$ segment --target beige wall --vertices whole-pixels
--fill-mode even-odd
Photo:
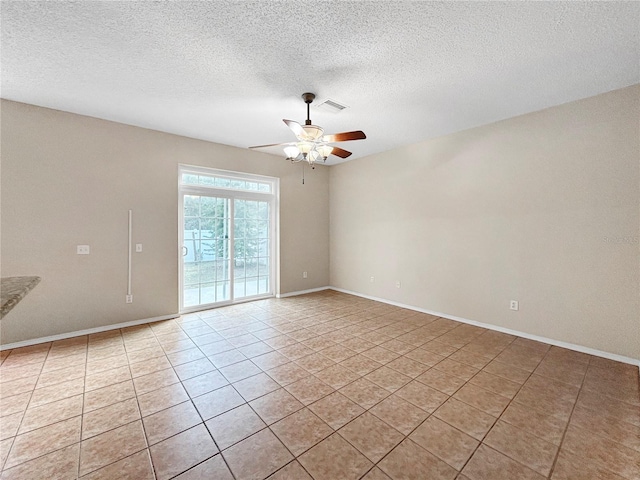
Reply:
[[[6,344],[35,338],[176,313],[178,309],[178,217],[177,170],[180,163],[279,177],[281,190],[280,201],[280,292],[285,293],[325,286],[329,283],[328,168],[321,167],[306,176],[306,185],[301,185],[301,167],[292,165],[275,156],[3,100],[1,106],[1,241],[1,276],[39,275],[43,281],[1,321],[1,343]],[[134,217],[133,242],[144,244],[144,253],[133,254],[133,304],[125,304],[127,281],[127,210],[132,208]],[[76,254],[77,244],[90,244],[92,254],[85,256]],[[302,279],[302,271],[308,271],[308,279]]]
[[[635,86],[331,167],[330,176],[331,282],[333,286],[430,310],[634,358],[640,360],[640,251],[638,246],[640,198],[640,142],[639,138],[640,86]],[[520,311],[509,311],[509,300],[519,300]]]

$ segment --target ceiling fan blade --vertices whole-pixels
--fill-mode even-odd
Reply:
[[[283,119],[283,121],[293,132],[296,136],[298,138],[304,138],[305,134],[303,127],[297,122],[291,120]]]
[[[333,150],[332,150],[331,154],[339,157],[344,159],[352,155],[352,152],[347,151],[338,147],[333,146]]]
[[[354,140],[366,139],[365,133],[361,131],[352,131],[350,132],[345,132],[334,134],[325,135],[323,138],[323,142],[338,142]]]
[[[293,142],[290,142],[286,143],[280,143],[263,145],[255,146],[251,146],[247,148],[251,149],[264,148],[278,146],[295,145],[295,143]]]

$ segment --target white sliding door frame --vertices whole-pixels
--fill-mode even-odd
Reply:
[[[188,313],[228,305],[266,298],[275,297],[279,290],[279,178],[263,176],[195,166],[179,165],[178,185],[179,201],[178,209],[179,281],[179,299],[180,313]],[[184,198],[188,195],[194,195],[229,199],[229,268],[230,300],[184,307],[184,257],[182,252],[184,243]],[[269,202],[269,292],[250,296],[244,296],[236,301],[234,293],[235,241],[234,234],[235,200],[243,200]],[[182,181],[185,175],[189,177],[195,176],[221,180],[217,183],[233,183],[240,186],[245,181],[245,187],[218,185],[207,185]],[[253,188],[249,189],[248,184],[265,190],[257,191]]]

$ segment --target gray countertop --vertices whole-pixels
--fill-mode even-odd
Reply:
[[[40,282],[41,278],[37,276],[23,276],[19,277],[2,277],[0,280],[0,299],[1,303],[0,314],[0,319],[2,318],[16,305]]]

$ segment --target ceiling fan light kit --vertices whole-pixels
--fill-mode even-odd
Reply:
[[[248,147],[252,149],[279,146],[283,146],[286,159],[294,163],[303,161],[308,163],[313,168],[315,168],[315,163],[321,159],[323,163],[326,162],[328,156],[332,154],[341,158],[347,158],[352,153],[329,144],[329,143],[365,139],[366,135],[361,131],[344,132],[336,134],[324,135],[324,128],[312,124],[310,117],[310,105],[315,98],[315,94],[307,92],[302,95],[302,97],[307,106],[307,118],[304,125],[291,120],[283,119],[283,121],[293,132],[299,141],[289,143],[265,145]]]

